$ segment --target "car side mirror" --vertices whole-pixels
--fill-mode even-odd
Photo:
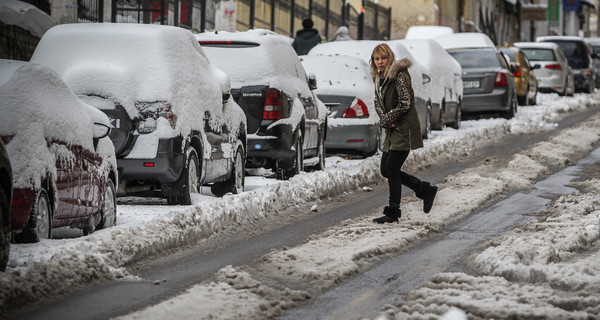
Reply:
[[[231,93],[229,92],[223,92],[222,95],[222,102],[223,104],[227,103],[231,96]]]
[[[308,85],[310,90],[316,90],[317,88],[317,83],[316,76],[314,73],[310,73],[308,79]]]
[[[111,130],[112,129],[108,126],[104,124],[95,122],[92,129],[93,133],[93,139],[98,140],[103,138],[109,135]]]
[[[541,65],[540,64],[536,64],[534,65],[533,65],[531,69],[533,70],[538,69],[542,68],[541,67]]]

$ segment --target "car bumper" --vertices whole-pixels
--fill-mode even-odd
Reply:
[[[327,150],[353,151],[364,152],[371,152],[377,148],[378,124],[356,124],[336,125],[329,123],[325,145]]]
[[[282,124],[268,130],[263,128],[256,134],[250,134],[247,138],[247,168],[258,167],[268,167],[267,162],[274,161],[287,160],[282,162],[293,163],[293,161],[287,161],[294,158],[295,152],[292,148],[294,141],[292,128],[290,125]]]
[[[510,92],[505,88],[500,88],[498,89],[494,89],[491,93],[479,94],[464,94],[461,107],[461,112],[464,113],[491,112],[498,111],[507,111],[511,109],[510,100]]]
[[[10,213],[10,225],[13,232],[19,233],[24,229],[28,222],[33,204],[35,200],[36,195],[36,191],[31,189],[24,189],[14,188],[13,191],[13,199],[11,204]]]
[[[169,139],[160,139],[156,158],[150,159],[133,159],[123,158],[117,159],[117,165],[120,179],[125,180],[137,180],[156,181],[162,184],[174,182],[179,176],[185,165],[185,156],[182,152],[181,143],[181,137]]]

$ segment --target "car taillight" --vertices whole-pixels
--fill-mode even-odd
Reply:
[[[267,89],[265,100],[263,111],[263,120],[278,120],[282,118],[282,111],[283,107],[282,98],[282,93],[278,90],[273,88]]]
[[[494,84],[495,87],[508,85],[507,84],[507,75],[503,72],[497,72]]]
[[[562,68],[560,64],[548,64],[547,66],[546,64],[544,68],[552,70],[562,70]]]
[[[585,76],[589,76],[591,74],[591,70],[589,69],[585,69],[581,71],[581,75]]]
[[[157,120],[160,118],[165,118],[170,124],[171,128],[175,128],[177,117],[172,111],[172,105],[166,102],[159,101],[157,102],[136,102],[136,108],[138,109],[140,116],[140,120],[137,126],[138,132],[141,134],[146,134],[154,132],[157,128]]]
[[[369,115],[369,113],[366,105],[361,99],[355,98],[353,102],[352,103],[351,107],[345,110],[342,115],[342,118],[348,118],[365,117]]]
[[[521,69],[519,64],[515,64],[514,67],[515,65],[515,72],[513,72],[513,76],[516,77],[520,77],[521,75]]]

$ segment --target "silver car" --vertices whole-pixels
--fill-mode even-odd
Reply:
[[[315,91],[319,99],[328,107],[327,135],[325,145],[328,153],[358,154],[366,157],[373,155],[377,152],[380,138],[379,119],[374,106],[374,87],[368,64],[358,57],[329,55],[321,55],[317,56],[301,56],[300,59],[306,71],[316,75],[317,87]]]
[[[521,48],[533,66],[540,65],[540,68],[535,69],[534,72],[538,80],[538,91],[547,93],[555,92],[562,96],[566,95],[571,96],[574,94],[574,78],[573,71],[570,66],[567,59],[559,45],[552,42],[518,42],[513,44]]]

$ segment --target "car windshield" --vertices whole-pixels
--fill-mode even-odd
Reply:
[[[460,64],[464,68],[492,68],[490,67],[501,68],[501,63],[497,54],[494,49],[463,49],[459,50],[454,50],[448,51]]]
[[[530,61],[555,61],[557,60],[554,52],[552,49],[530,48],[525,48],[523,49],[522,49],[525,54]]]

